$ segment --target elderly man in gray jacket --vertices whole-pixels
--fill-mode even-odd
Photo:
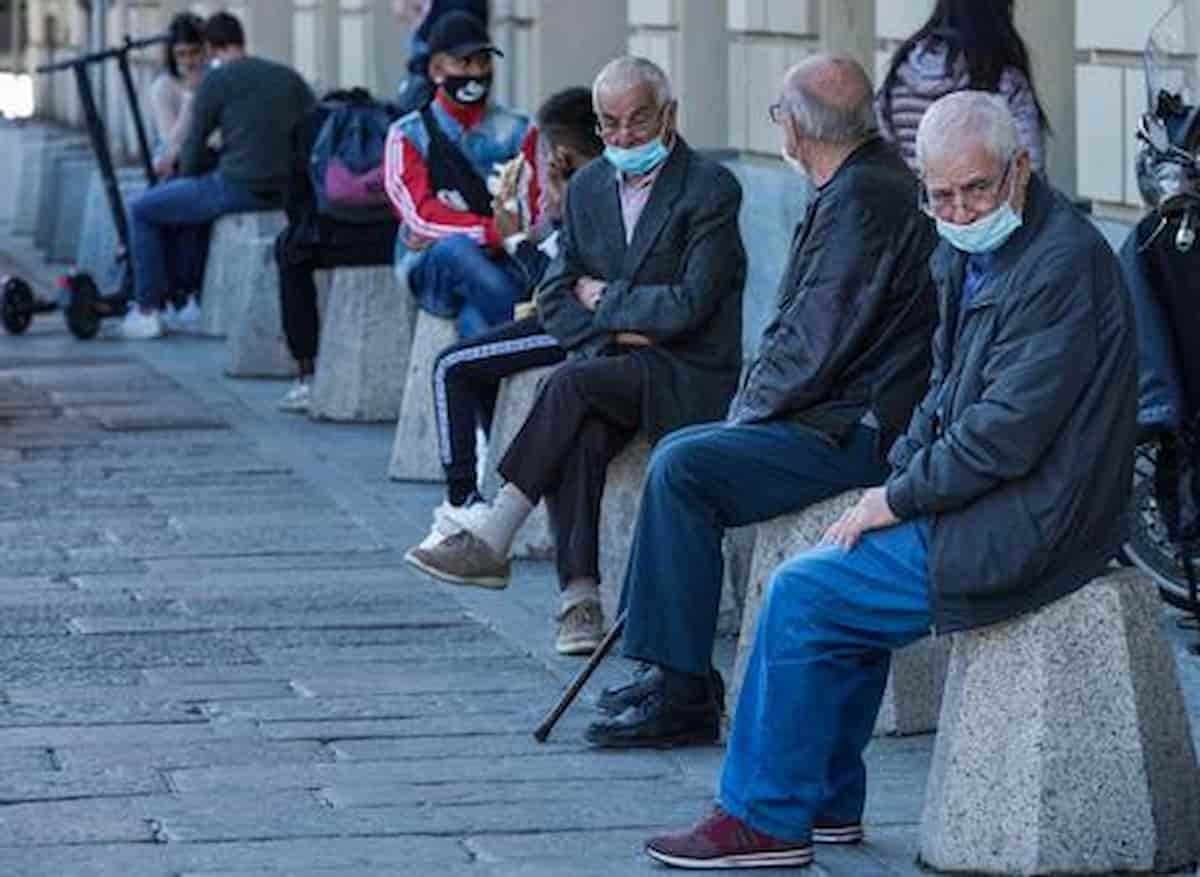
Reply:
[[[696,868],[809,864],[815,843],[859,840],[867,777],[862,757],[882,698],[891,652],[926,635],[980,627],[1032,611],[1077,589],[1102,572],[1121,542],[1121,523],[1131,481],[1137,395],[1135,333],[1131,306],[1115,256],[1091,224],[1032,171],[1008,109],[996,96],[968,90],[935,102],[921,123],[917,139],[924,203],[944,240],[931,261],[941,309],[930,389],[890,454],[891,475],[831,527],[824,546],[785,563],[777,570],[765,601],[731,733],[715,810],[691,832],[651,839],[647,854],[672,866]]]
[[[598,584],[598,521],[607,465],[640,430],[653,441],[681,426],[719,417],[729,404],[741,364],[741,312],[746,260],[738,224],[742,189],[729,171],[692,151],[676,131],[676,107],[666,75],[649,60],[627,57],[613,61],[598,75],[592,91],[607,160],[593,162],[573,176],[567,194],[560,253],[535,298],[544,328],[569,351],[569,362],[555,371],[542,388],[532,410],[498,466],[505,483],[488,513],[471,516],[471,526],[432,546],[412,549],[405,558],[423,572],[454,583],[503,588],[511,577],[508,555],[514,535],[539,499],[546,497],[556,542],[556,563],[562,594],[557,650],[570,654],[591,652],[603,636]]]

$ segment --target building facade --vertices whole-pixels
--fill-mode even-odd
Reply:
[[[626,50],[654,58],[673,76],[681,102],[681,127],[694,145],[728,155],[750,177],[778,170],[779,135],[765,115],[785,68],[807,54],[821,49],[852,53],[879,76],[896,44],[922,22],[934,0],[493,0],[494,36],[507,53],[496,76],[498,99],[530,111],[548,94],[566,85],[588,83],[605,60]],[[1063,190],[1092,202],[1099,214],[1129,219],[1141,208],[1133,167],[1135,124],[1146,103],[1141,50],[1154,23],[1172,5],[1170,0],[1017,0],[1019,25],[1033,56],[1037,85],[1053,126],[1048,162],[1050,178]],[[295,65],[319,90],[362,84],[383,95],[393,90],[403,74],[407,35],[386,0],[110,0],[103,29],[110,44],[125,34],[144,35],[160,31],[172,14],[187,8],[202,13],[225,7],[243,17],[253,52]],[[26,0],[23,26],[25,68],[82,50],[94,36],[96,24],[77,0]],[[35,81],[38,113],[67,121],[79,120],[70,77],[60,74]],[[107,109],[126,145],[133,143],[122,99],[113,79],[106,90]],[[149,80],[161,62],[156,52],[139,59],[140,79]]]

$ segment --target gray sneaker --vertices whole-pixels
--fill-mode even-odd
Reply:
[[[599,646],[604,634],[604,622],[602,606],[598,598],[587,598],[575,603],[563,610],[559,617],[559,625],[555,645],[557,652],[564,655],[589,655]]]
[[[511,562],[506,558],[501,558],[489,545],[467,530],[460,530],[432,546],[417,545],[405,554],[405,560],[415,568],[431,576],[450,583],[496,589],[506,588],[509,584],[511,572]]]

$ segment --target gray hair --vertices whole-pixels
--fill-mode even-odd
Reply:
[[[661,107],[673,99],[671,84],[666,74],[658,65],[646,58],[635,56],[623,56],[610,61],[595,78],[592,89],[593,102],[597,103],[601,91],[623,93],[641,85],[648,85],[655,96],[656,104]]]
[[[953,93],[938,100],[927,109],[919,125],[916,140],[916,153],[918,166],[923,172],[930,158],[944,156],[952,152],[960,152],[970,144],[981,144],[990,155],[1000,162],[1007,162],[1018,152],[1020,145],[1016,124],[1005,100],[998,95],[988,92],[967,90]]]
[[[783,104],[805,136],[818,141],[834,144],[858,143],[878,131],[878,126],[870,80],[859,64],[848,59],[828,56],[816,56],[797,66],[785,81]],[[846,104],[833,103],[811,86],[810,78],[818,72],[828,74],[831,67],[835,69],[839,87],[836,93],[854,95]]]

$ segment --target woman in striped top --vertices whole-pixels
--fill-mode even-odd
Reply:
[[[939,0],[928,22],[897,49],[875,102],[883,136],[896,143],[908,165],[916,171],[915,141],[917,128],[926,109],[937,100],[953,92],[968,89],[996,92],[1004,96],[1017,124],[1022,147],[1028,151],[1035,171],[1044,172],[1044,139],[1050,128],[1033,84],[1028,51],[1013,23],[1013,0]]]

